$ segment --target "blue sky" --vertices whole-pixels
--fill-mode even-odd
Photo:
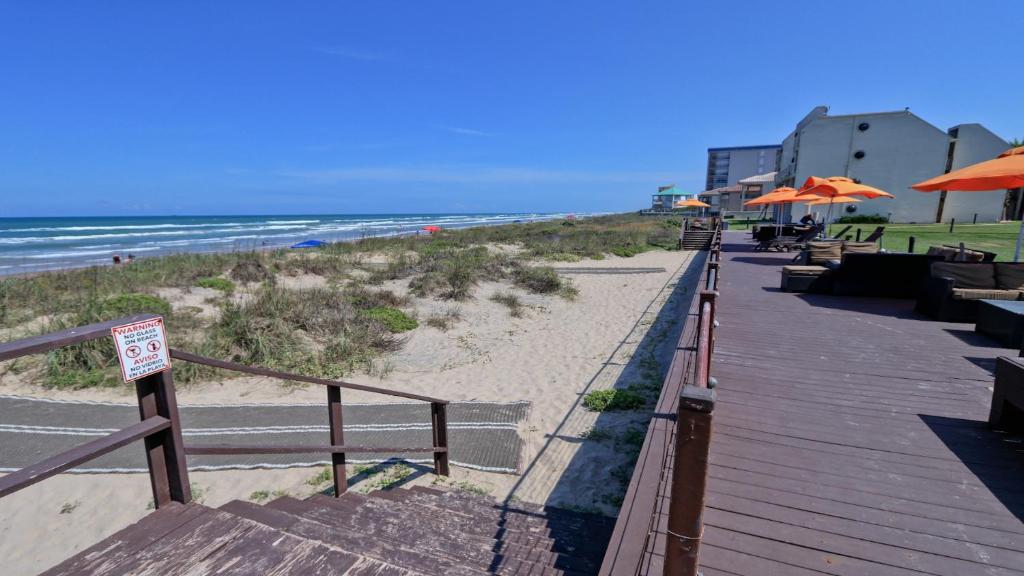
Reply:
[[[554,211],[632,210],[644,206],[657,185],[672,182],[689,191],[703,189],[707,146],[777,143],[813,105],[828,104],[835,114],[907,108],[940,127],[979,121],[1005,138],[1024,138],[1024,75],[1017,63],[1024,3],[1008,1],[712,2],[479,2],[129,2],[69,1],[61,2],[5,2],[0,9],[0,216],[73,215]]]

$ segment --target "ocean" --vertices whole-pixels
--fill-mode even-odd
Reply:
[[[374,236],[412,234],[429,225],[453,228],[535,221],[562,217],[564,214],[425,214],[233,216],[103,217],[0,218],[0,275],[5,275],[111,263],[114,256],[142,258],[181,252],[220,252],[256,250],[288,246],[305,240],[342,241]]]

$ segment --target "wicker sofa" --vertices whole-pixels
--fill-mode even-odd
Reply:
[[[979,301],[987,299],[1004,300],[1024,300],[1024,264],[983,262],[974,263],[966,262],[943,262],[932,263],[930,274],[918,299],[916,309],[938,320],[956,322],[972,322],[976,320]]]

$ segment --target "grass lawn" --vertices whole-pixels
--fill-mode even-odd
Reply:
[[[994,224],[957,224],[951,234],[948,224],[886,224],[881,247],[891,251],[907,251],[909,237],[915,237],[915,252],[925,252],[929,246],[947,245],[956,246],[961,242],[967,247],[997,253],[997,261],[1009,261],[1013,259],[1017,235],[1020,228],[1020,222],[1009,222]],[[871,224],[856,224],[843,236],[856,236],[858,228],[862,238],[868,235],[879,225]],[[842,224],[832,224],[831,229],[834,234],[846,226]]]
[[[1017,235],[1020,228],[1020,222],[1007,222],[995,224],[957,224],[951,234],[949,230],[949,224],[885,224],[885,231],[882,241],[882,247],[890,251],[907,251],[910,236],[915,237],[915,252],[923,252],[933,245],[944,245],[957,246],[962,241],[967,248],[972,248],[998,253],[997,261],[1009,261],[1013,259]],[[855,224],[844,236],[856,237],[858,228],[862,237],[868,236],[879,224]],[[743,220],[736,220],[729,223],[730,230],[748,230],[753,222],[749,223]],[[829,231],[834,234],[847,225],[844,224],[832,224]]]

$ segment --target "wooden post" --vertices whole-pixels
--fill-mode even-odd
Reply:
[[[434,447],[448,449],[446,408],[446,404],[438,402],[431,402],[431,413],[433,440]],[[435,474],[441,476],[446,476],[450,475],[449,466],[448,451],[434,453],[434,464]]]
[[[973,218],[973,224],[977,224],[977,218],[978,214],[976,213],[974,213]]]
[[[341,389],[337,386],[327,386],[329,415],[330,441],[332,445],[344,445],[344,436],[341,397]],[[335,497],[340,497],[347,489],[347,479],[345,467],[345,453],[331,453]]]
[[[716,304],[718,292],[714,290],[705,290],[700,292],[699,299],[697,332],[698,338],[697,349],[700,354],[700,344],[699,339],[704,330],[703,321],[704,323],[703,314],[704,304],[709,302],[710,308],[710,313],[708,319],[709,325],[707,328],[707,333],[708,337],[705,356],[703,360],[708,373],[710,373],[710,364],[714,346],[714,325],[716,314]],[[698,385],[703,385],[703,382],[698,382]]]
[[[699,548],[703,532],[702,514],[704,507],[715,394],[714,390],[688,385],[681,392],[677,414],[675,448],[663,575],[668,576],[697,576]]]
[[[954,231],[955,222],[955,218],[951,218],[950,223],[949,233],[953,233]]]
[[[191,501],[191,494],[180,424],[180,420],[171,370],[170,369],[135,380],[141,420],[155,416],[160,416],[169,420],[171,424],[169,428],[144,438],[144,441],[154,500],[154,505],[157,509],[172,502],[187,503]]]
[[[914,253],[915,247],[915,237],[911,236],[908,239],[908,253]]]
[[[718,289],[718,285],[720,269],[720,263],[717,261],[711,261],[708,265],[708,270],[705,289],[715,291]]]

